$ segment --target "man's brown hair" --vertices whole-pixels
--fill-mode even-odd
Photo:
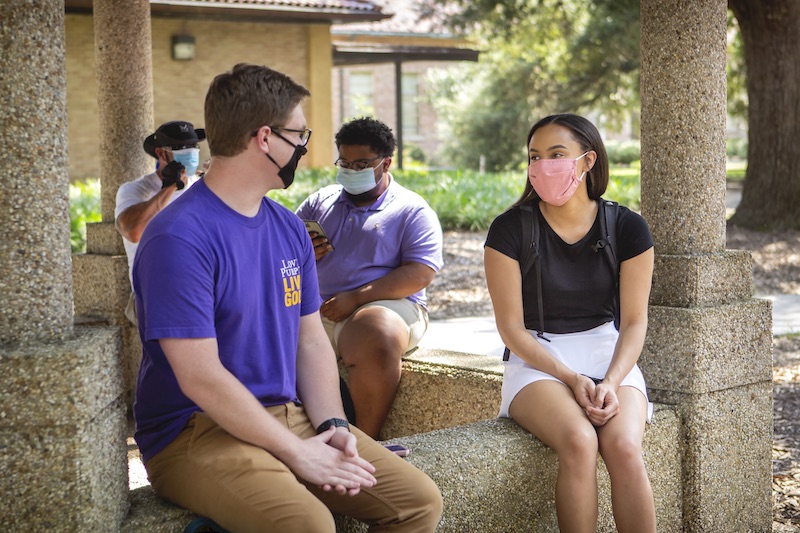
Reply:
[[[264,126],[279,127],[284,125],[289,115],[304,98],[310,95],[309,91],[284,74],[264,66],[245,64],[236,64],[231,71],[217,75],[212,82],[206,95],[204,108],[206,133],[211,155],[229,157],[237,155],[245,150],[253,132]]]

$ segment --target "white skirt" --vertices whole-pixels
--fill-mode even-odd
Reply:
[[[572,370],[590,377],[600,379],[604,378],[612,359],[619,334],[612,321],[587,331],[564,334],[545,333],[550,342],[537,337],[535,330],[529,333],[555,358]],[[518,393],[528,384],[541,380],[561,381],[551,375],[536,369],[525,362],[512,352],[508,360],[504,365],[504,375],[502,387],[502,397],[499,417],[510,417],[508,412],[510,404]],[[632,386],[641,392],[647,401],[647,392],[644,377],[637,364],[622,381],[620,386]],[[647,421],[651,422],[653,407],[652,403],[648,402]]]

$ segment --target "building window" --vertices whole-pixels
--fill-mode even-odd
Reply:
[[[350,118],[375,115],[373,96],[373,80],[372,73],[366,72],[351,72],[349,75],[349,112]]]
[[[403,73],[401,79],[402,105],[402,121],[403,135],[412,137],[420,135],[419,120],[419,108],[418,104],[419,76],[417,73]]]

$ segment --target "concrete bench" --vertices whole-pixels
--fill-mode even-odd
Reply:
[[[384,437],[410,447],[413,453],[407,460],[427,473],[439,486],[444,497],[444,514],[438,532],[531,532],[558,531],[554,501],[557,461],[555,453],[510,420],[494,418],[498,409],[502,376],[502,363],[495,357],[420,350],[405,360],[403,377],[397,400],[386,426]],[[681,531],[682,524],[680,430],[678,416],[672,407],[657,405],[653,424],[648,425],[645,434],[644,453],[655,497],[659,531]],[[148,486],[131,492],[131,510],[121,530],[132,533],[179,533],[195,516],[158,498]],[[611,510],[610,485],[605,468],[600,459],[598,468],[600,517],[597,531],[615,531]],[[342,533],[367,531],[365,525],[349,518],[336,516],[337,530]]]

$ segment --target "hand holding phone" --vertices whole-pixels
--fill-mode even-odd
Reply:
[[[319,222],[315,220],[304,220],[304,222],[307,232],[311,233],[315,233],[319,236],[323,237],[326,239],[328,238]]]
[[[319,222],[315,220],[304,220],[306,229],[311,237],[314,248],[316,260],[319,260],[335,248],[333,246],[329,241],[327,236]]]

